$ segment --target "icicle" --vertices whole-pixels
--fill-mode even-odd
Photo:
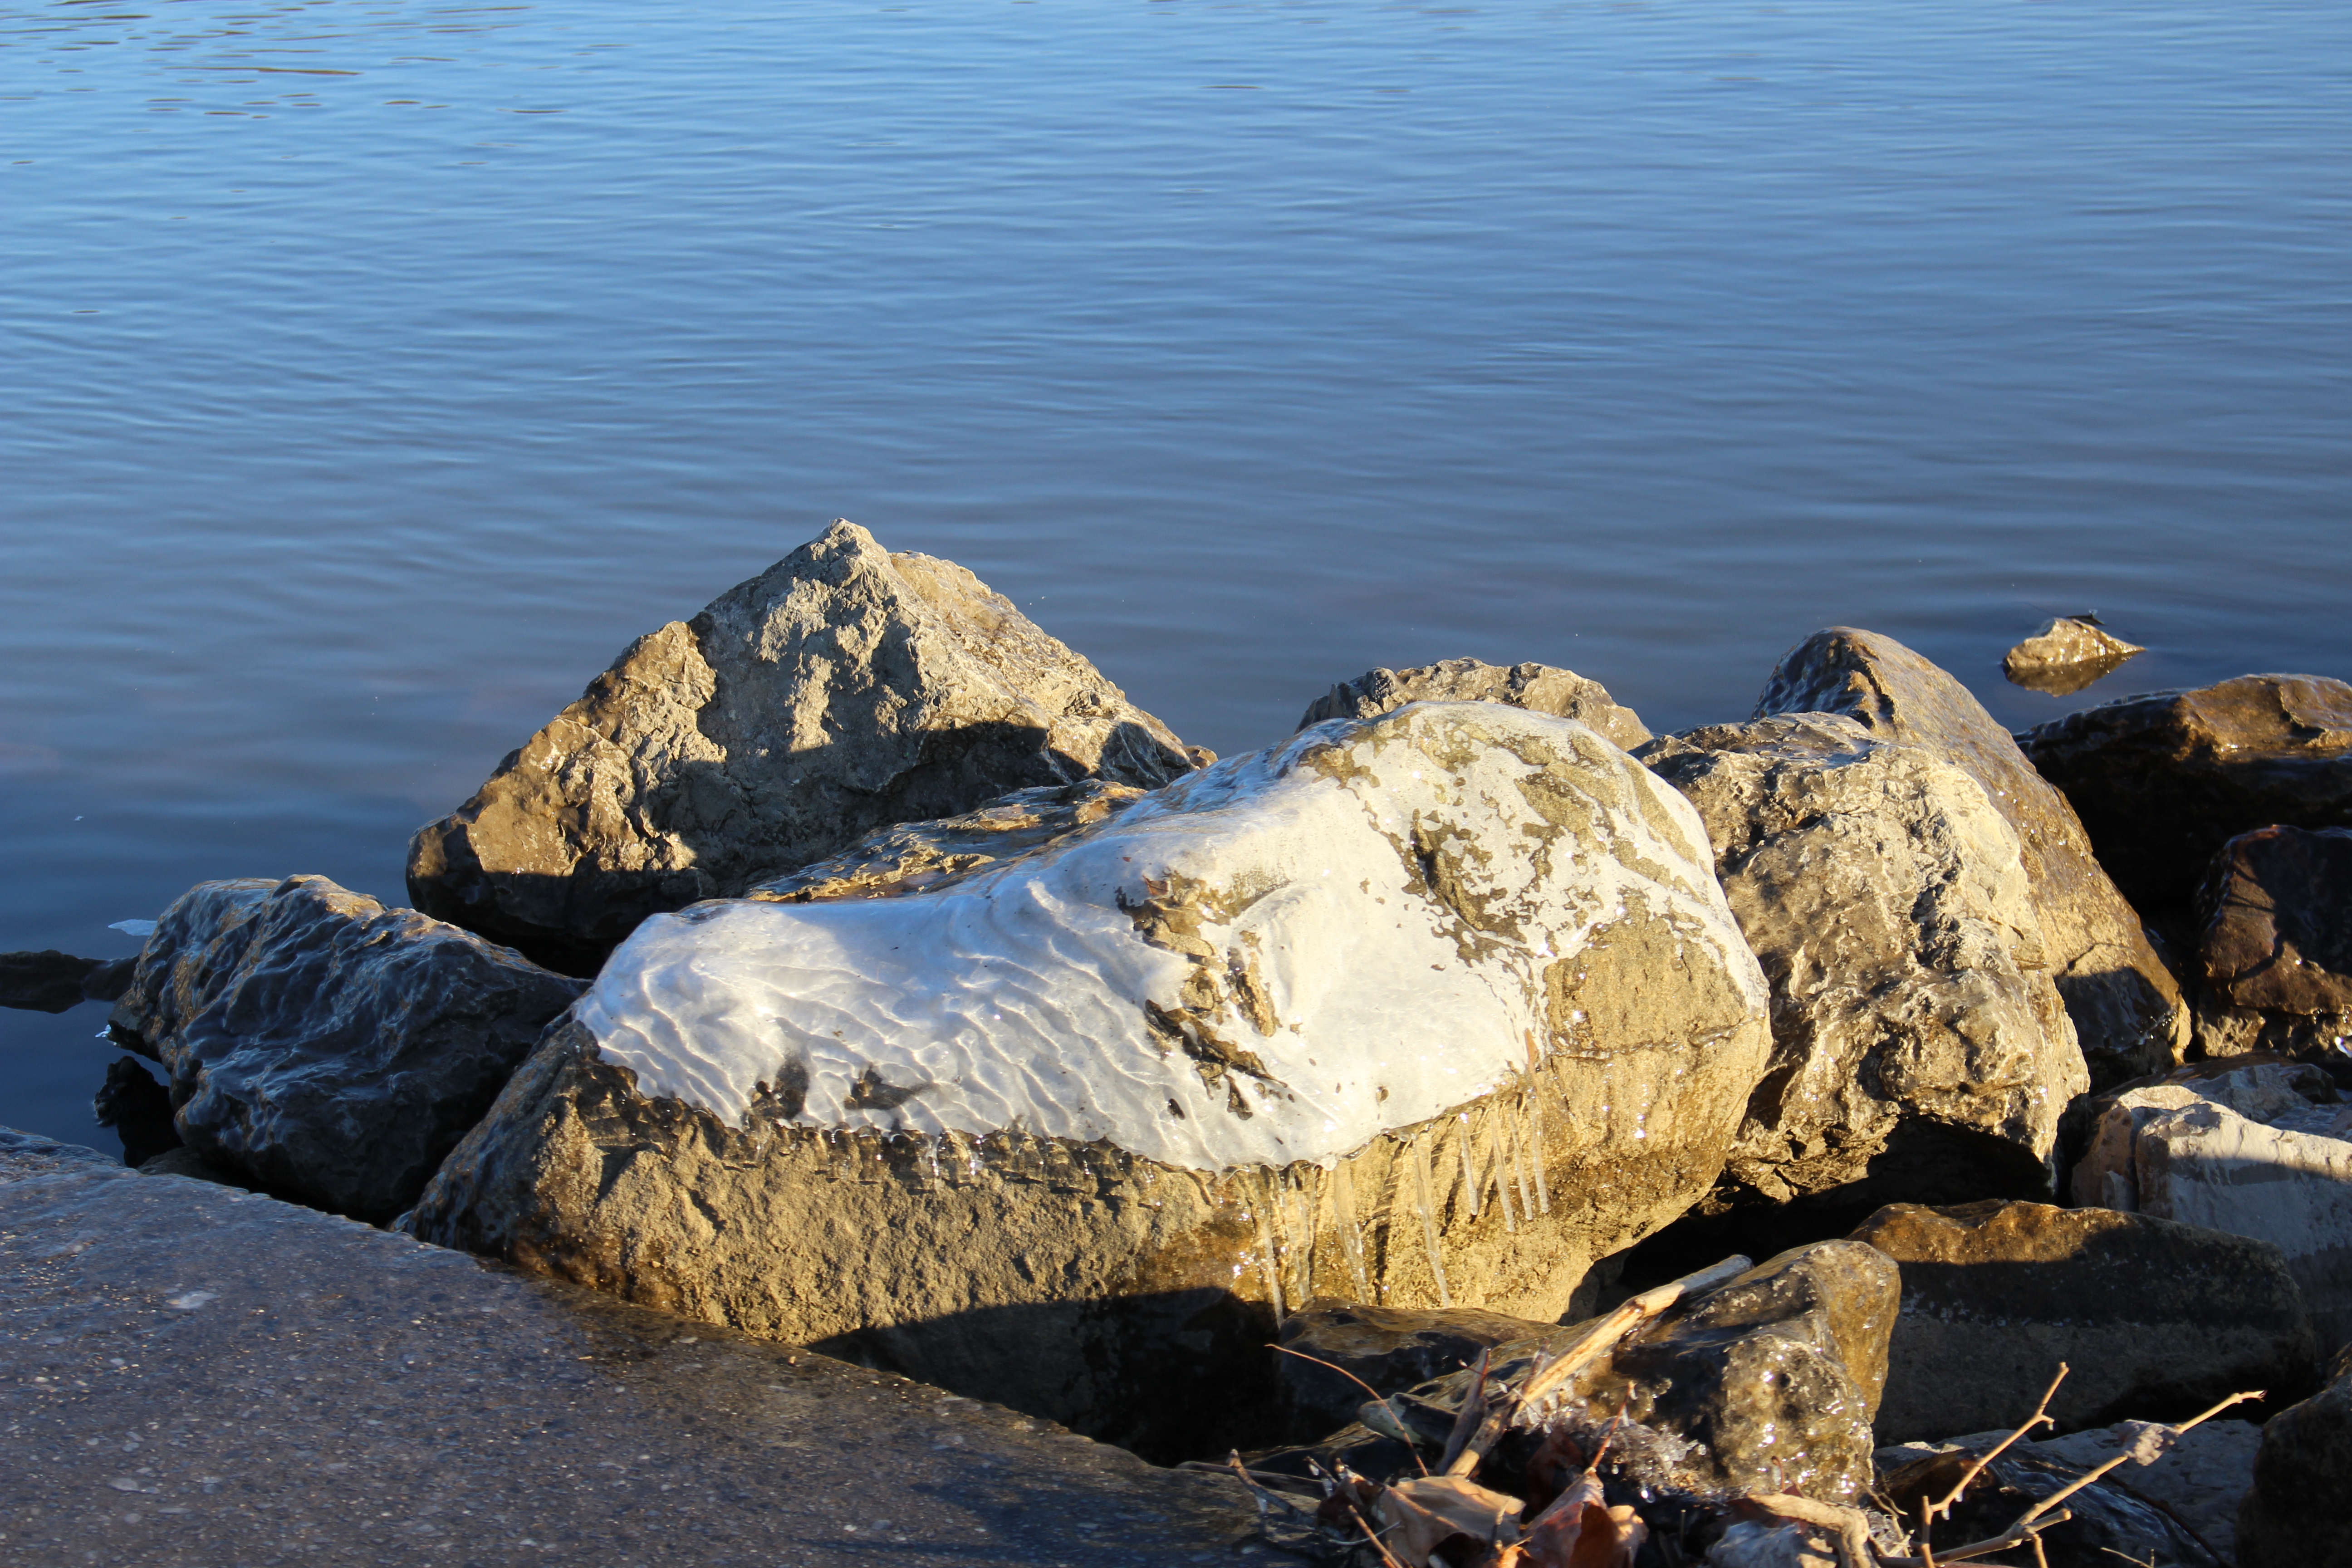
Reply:
[[[1290,1300],[1301,1304],[1312,1299],[1315,1253],[1320,1206],[1319,1193],[1307,1185],[1306,1177],[1301,1176],[1293,1193],[1297,1219],[1294,1247],[1297,1269]]]
[[[1549,1215],[1551,1211],[1545,1169],[1545,1155],[1541,1127],[1541,1097],[1531,1089],[1525,1096],[1529,1161],[1532,1170],[1539,1213]]]
[[[1467,1111],[1459,1114],[1460,1152],[1463,1182],[1467,1194],[1467,1215],[1474,1219],[1480,1215],[1484,1184],[1475,1167],[1473,1146],[1475,1141]]]
[[[1451,1307],[1452,1303],[1443,1266],[1438,1232],[1432,1202],[1432,1182],[1429,1152],[1416,1134],[1408,1143],[1416,1192],[1417,1205],[1429,1261],[1441,1307]]]
[[[1332,1173],[1332,1194],[1335,1215],[1343,1247],[1357,1289],[1357,1300],[1367,1303],[1376,1302],[1364,1258],[1362,1241],[1353,1201],[1353,1176],[1350,1163],[1343,1160]]]
[[[1515,1213],[1511,1196],[1508,1160],[1509,1145],[1507,1115],[1506,1111],[1502,1126],[1494,1142],[1492,1173],[1507,1234],[1517,1234],[1518,1215]]]
[[[1524,1137],[1520,1126],[1519,1106],[1515,1104],[1504,1107],[1504,1117],[1509,1131],[1509,1145],[1511,1163],[1517,1182],[1521,1214],[1531,1223],[1534,1216],[1534,1209],[1528,1175]]]
[[[1277,1187],[1278,1176],[1269,1175],[1266,1190],[1260,1200],[1253,1203],[1256,1217],[1262,1268],[1277,1324],[1286,1315],[1276,1240],[1272,1223],[1272,1212],[1278,1196]]]

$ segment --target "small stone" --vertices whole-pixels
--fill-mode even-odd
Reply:
[[[86,1000],[84,981],[100,967],[100,961],[77,957],[54,950],[0,953],[0,1006],[59,1014]]]
[[[2116,637],[2101,627],[2095,615],[2054,617],[2011,649],[2003,659],[2003,673],[2014,684],[2058,695],[2080,691],[2146,649]]]

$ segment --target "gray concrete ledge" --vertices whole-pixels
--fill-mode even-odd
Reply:
[[[481,1565],[593,1560],[602,1568],[699,1564],[1118,1565],[1275,1562],[1255,1543],[1253,1512],[1231,1481],[1155,1468],[1054,1426],[910,1381],[645,1310],[267,1197],[177,1176],[140,1174],[79,1146],[0,1131],[0,1563],[245,1568],[280,1563]]]

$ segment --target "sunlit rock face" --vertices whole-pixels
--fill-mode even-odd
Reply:
[[[1097,779],[1144,789],[1170,782],[1203,760],[1097,671],[959,564],[919,554],[887,552],[864,528],[838,520],[821,537],[715,600],[689,622],[674,622],[639,638],[573,702],[509,756],[464,806],[418,830],[410,847],[407,886],[417,908],[584,975],[647,914],[727,896],[831,854],[877,826],[964,813],[1008,791]]]
[[[911,1372],[1161,1452],[1198,1443],[1201,1409],[1227,1410],[1263,1373],[1269,1315],[1318,1294],[1399,1305],[1465,1303],[1547,1319],[1561,1312],[1590,1263],[1674,1217],[1713,1181],[1769,1052],[1766,987],[1717,886],[1705,832],[1689,805],[1583,723],[1486,703],[1421,703],[1376,719],[1322,723],[1276,750],[1228,760],[1035,848],[896,897],[708,903],[641,927],[442,1172],[412,1223],[421,1236],[487,1251],[696,1315],[804,1342],[845,1337]]]

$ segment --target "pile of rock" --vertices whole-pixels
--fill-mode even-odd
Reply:
[[[2123,701],[2011,737],[1954,678],[1883,635],[1832,628],[1783,658],[1748,721],[1662,736],[1573,671],[1459,660],[1336,685],[1286,742],[1220,762],[1178,737],[960,566],[882,548],[845,521],[694,617],[646,636],[410,849],[410,910],[308,877],[204,884],[175,902],[127,973],[51,953],[0,958],[13,1005],[112,1000],[115,1038],[165,1073],[120,1067],[102,1108],[149,1168],[229,1180],[666,1309],[922,1376],[1175,1462],[1249,1448],[1244,1478],[1319,1548],[1387,1563],[1924,1563],[1995,1539],[2056,1562],[2217,1563],[2218,1470],[2247,1466],[2242,1568],[2325,1553],[2300,1478],[2347,1440],[2343,1378],[2291,1409],[2352,1325],[2352,1114],[2337,1102],[2352,1008],[2352,687],[2287,676]],[[2153,1463],[2140,1482],[2086,1485],[2099,1443]],[[2216,1402],[2255,1389],[2270,1424],[2194,1426]],[[2041,1402],[2061,1436],[1991,1452]],[[1733,1247],[1777,1256],[1667,1281]]]

